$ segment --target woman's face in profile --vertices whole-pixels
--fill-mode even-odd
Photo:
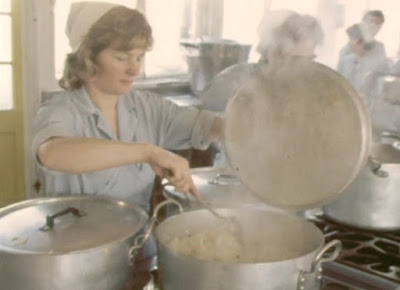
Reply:
[[[115,95],[121,95],[127,93],[130,89],[135,79],[140,73],[143,60],[146,50],[142,48],[134,48],[128,51],[108,47],[99,53],[96,59],[99,70],[91,79],[87,80],[100,91],[106,94]]]

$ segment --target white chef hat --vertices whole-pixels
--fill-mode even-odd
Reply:
[[[257,51],[262,54],[266,52],[268,48],[271,44],[273,37],[274,30],[282,24],[287,18],[295,13],[294,11],[286,10],[272,10],[265,13],[263,17],[258,26],[257,32],[259,37],[259,43],[258,41]]]
[[[73,52],[77,51],[85,36],[92,26],[95,23],[107,12],[118,5],[112,3],[100,2],[73,2],[71,6],[67,21],[65,32],[69,40],[69,43],[71,47]]]

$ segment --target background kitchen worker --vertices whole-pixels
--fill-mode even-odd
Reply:
[[[319,22],[315,17],[305,14],[300,14],[287,10],[270,11],[261,21],[258,28],[259,41],[257,46],[257,50],[260,54],[260,60],[256,63],[248,63],[236,64],[227,68],[215,76],[208,87],[204,90],[200,96],[206,109],[215,111],[222,115],[228,102],[247,81],[256,76],[265,73],[265,70],[270,70],[282,66],[282,62],[298,59],[313,60],[315,57],[315,51],[318,45],[322,44],[324,36],[322,28]],[[226,166],[226,159],[221,147],[213,145],[215,158],[214,157],[214,166]]]
[[[212,141],[219,139],[221,128],[221,120],[212,113],[191,107],[180,107],[156,94],[132,89],[132,84],[140,72],[145,53],[153,46],[152,30],[144,16],[136,10],[108,3],[94,2],[73,3],[68,17],[66,30],[73,52],[67,56],[65,72],[60,84],[65,90],[42,104],[35,115],[34,126],[34,135],[32,148],[43,172],[46,195],[89,194],[107,196],[140,206],[148,213],[150,208],[150,200],[155,174],[166,178],[180,191],[199,194],[193,183],[188,162],[183,158],[165,149],[184,149],[192,146],[199,149],[206,149]],[[151,256],[155,254],[154,244],[146,250],[145,256]]]
[[[349,81],[358,92],[369,110],[371,111],[374,104],[378,96],[379,91],[378,80],[379,74],[383,74],[389,70],[388,63],[385,57],[379,56],[377,55],[375,46],[368,42],[366,37],[360,24],[355,24],[345,29],[349,40],[347,45],[349,52],[341,57],[336,70],[349,80]]]
[[[368,43],[370,54],[377,58],[382,58],[386,59],[386,52],[384,44],[381,42],[376,40],[375,37],[381,29],[384,23],[385,19],[383,12],[379,10],[369,10],[363,15],[361,23],[359,23],[363,36],[365,42]],[[348,54],[352,54],[352,50],[348,42],[340,51],[339,57],[339,61]]]

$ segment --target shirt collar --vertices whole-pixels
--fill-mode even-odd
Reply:
[[[84,85],[80,88],[76,90],[75,91],[75,97],[74,99],[77,104],[85,110],[88,114],[92,114],[99,115],[99,111],[92,101]],[[129,112],[134,112],[136,108],[136,106],[133,100],[133,98],[129,97],[129,96],[134,94],[133,90],[126,95],[121,95],[119,98],[118,103],[122,102],[122,104],[118,104],[119,109],[120,108],[124,108]]]
[[[117,104],[120,132],[119,132],[121,140],[132,140],[134,135],[135,130],[137,125],[136,110],[136,105],[131,96],[135,93],[131,91],[126,95],[121,95],[118,100],[118,104]],[[102,114],[92,101],[84,85],[80,88],[74,91],[75,95],[74,101],[89,115],[95,116],[95,121],[98,128],[111,137],[113,135],[110,131],[106,122],[102,118]]]
[[[84,85],[78,89],[74,91],[75,95],[74,100],[77,104],[89,114],[94,115],[99,115],[99,111],[98,109],[93,103]]]

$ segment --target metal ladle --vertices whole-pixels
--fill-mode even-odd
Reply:
[[[193,196],[197,202],[198,202],[204,206],[207,209],[215,216],[222,219],[226,219],[228,218],[224,217],[221,215],[213,208],[206,202],[203,200],[198,196],[184,192],[185,197],[186,197],[190,204],[191,199],[190,196]],[[164,174],[167,176],[172,176],[173,174],[170,170],[164,169]],[[168,182],[165,184],[168,185],[174,186],[172,183]]]
[[[243,233],[241,225],[235,218],[235,217],[224,216],[219,213],[211,206],[205,201],[199,197],[194,195],[192,195],[195,199],[196,201],[200,203],[212,214],[213,214],[216,218],[221,219],[229,225],[230,231],[237,241],[242,245],[244,245],[243,237]],[[190,203],[190,198],[188,193],[186,192],[184,194],[189,201]]]
[[[220,214],[211,206],[205,201],[199,197],[194,195],[190,195],[194,197],[196,201],[200,203],[215,216],[218,218],[223,219],[228,219],[228,217],[225,217]],[[186,193],[184,193],[186,197],[190,202],[190,199],[189,194],[185,192]]]

